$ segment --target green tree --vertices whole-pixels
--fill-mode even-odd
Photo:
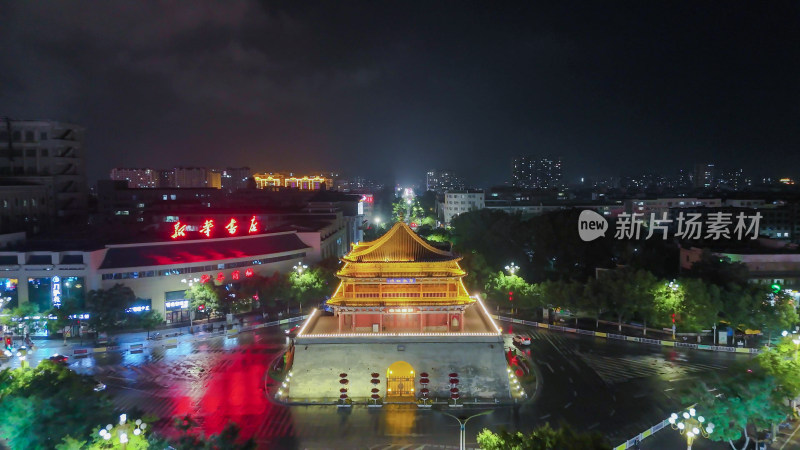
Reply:
[[[696,408],[707,421],[715,425],[714,432],[709,435],[709,439],[721,442],[727,442],[735,449],[735,442],[741,439],[745,440],[742,449],[746,449],[751,438],[750,432],[769,429],[775,424],[780,423],[786,416],[789,409],[784,403],[778,386],[774,378],[753,372],[746,372],[724,380],[713,374],[709,382],[699,381],[684,399],[686,403],[697,402]]]
[[[245,440],[240,438],[240,428],[234,423],[229,423],[219,434],[206,437],[201,433],[195,431],[198,424],[190,415],[186,415],[185,417],[175,418],[174,426],[179,432],[179,437],[170,444],[177,450],[216,450],[220,449],[231,450],[251,450],[256,448],[255,442],[252,438]]]
[[[128,318],[127,309],[135,303],[136,297],[132,289],[121,284],[115,284],[112,288],[106,289],[92,290],[87,295],[86,304],[90,315],[89,322],[92,327],[98,331],[110,331],[124,327]]]
[[[693,264],[687,274],[688,276],[702,279],[708,282],[716,284],[719,286],[738,285],[742,285],[746,284],[749,277],[749,272],[746,265],[740,262],[731,262],[729,258],[715,255],[706,249],[702,253],[700,259]]]
[[[473,250],[462,254],[462,260],[459,264],[466,273],[466,275],[463,280],[468,290],[472,293],[483,289],[491,276],[493,272],[483,255],[478,252]]]
[[[605,271],[596,279],[590,280],[586,287],[585,294],[590,299],[589,304],[596,306],[598,310],[612,311],[617,316],[618,328],[621,333],[623,320],[632,317],[638,312],[643,319],[651,317],[655,300],[654,295],[657,281],[653,275],[644,270],[622,269]]]
[[[524,434],[520,432],[510,432],[503,430],[494,433],[486,429],[482,430],[477,437],[478,444],[482,450],[549,450],[553,449],[566,450],[608,450],[612,448],[600,433],[580,433],[567,426],[554,429],[548,423],[535,429],[530,434]]]
[[[35,303],[25,302],[10,311],[8,315],[0,316],[0,323],[13,329],[17,328],[19,333],[19,327],[22,327],[26,325],[30,327],[34,325],[35,321],[33,317],[40,314]]]
[[[23,450],[52,448],[66,436],[89,436],[93,431],[93,423],[106,423],[111,416],[111,406],[104,393],[94,391],[95,384],[90,378],[76,373],[63,366],[44,359],[34,369],[4,369],[0,375],[0,434],[11,449]]]
[[[516,309],[531,309],[535,307],[541,306],[541,298],[537,289],[533,286],[527,283],[522,277],[515,275],[507,275],[502,272],[498,272],[489,278],[485,286],[485,292],[488,298],[495,304],[504,305]],[[513,292],[514,304],[509,303],[509,292]]]
[[[63,298],[60,307],[52,309],[46,313],[48,318],[47,325],[48,330],[52,334],[62,333],[64,344],[69,334],[65,332],[65,328],[72,326],[77,321],[73,317],[81,312],[79,307],[79,303],[77,299],[71,297],[67,298]]]
[[[756,358],[760,367],[767,375],[772,377],[777,381],[779,390],[784,398],[788,401],[792,401],[800,395],[800,360],[798,353],[798,345],[792,341],[798,337],[792,336],[788,336],[780,339],[776,346],[764,348]]]
[[[138,322],[139,326],[147,331],[147,337],[149,340],[149,333],[158,326],[164,323],[164,319],[162,315],[157,311],[151,309],[144,312],[138,317]]]
[[[197,311],[203,311],[210,319],[212,314],[216,313],[218,314],[221,308],[221,300],[219,290],[212,283],[208,282],[206,283],[196,283],[192,285],[186,290],[185,297],[189,301],[191,309]]]
[[[298,302],[302,308],[303,303],[309,304],[310,303],[316,304],[323,299],[328,291],[329,286],[325,279],[324,273],[320,269],[314,268],[302,270],[302,272],[292,271],[289,276],[289,293],[292,299]]]

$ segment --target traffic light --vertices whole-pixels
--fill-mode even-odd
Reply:
[[[7,350],[11,350],[11,349],[13,346],[11,337],[7,336],[5,338],[5,346]]]
[[[771,290],[772,288],[773,293],[778,294],[781,290],[781,285],[777,283],[771,285]]]
[[[513,302],[513,291],[509,291],[509,301],[512,302]]]
[[[672,320],[673,325],[675,322],[675,316],[677,316],[673,313],[671,316]]]
[[[198,311],[202,312],[203,310],[204,312],[205,306],[204,304],[203,304],[198,306]]]

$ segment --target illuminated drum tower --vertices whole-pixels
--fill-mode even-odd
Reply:
[[[381,398],[396,401],[415,401],[420,392],[420,374],[427,374],[426,392],[431,398],[450,399],[452,387],[451,374],[458,374],[458,388],[461,398],[505,400],[511,398],[501,333],[479,299],[468,294],[462,282],[465,273],[458,264],[460,257],[427,244],[405,224],[397,223],[382,237],[374,241],[355,245],[342,260],[343,265],[337,274],[341,282],[328,304],[333,310],[333,314],[314,311],[303,325],[294,345],[292,376],[286,395],[289,401],[325,402],[338,399],[342,385],[340,375],[347,374],[347,395],[354,400],[369,399],[377,386]],[[380,382],[375,384],[373,374],[377,374]]]

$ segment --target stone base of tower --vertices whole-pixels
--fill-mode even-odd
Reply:
[[[375,386],[380,390],[379,394],[384,400],[413,402],[420,397],[419,373],[427,373],[430,382],[427,386],[430,392],[429,398],[444,401],[449,400],[451,387],[449,374],[458,373],[458,387],[462,401],[509,401],[511,397],[502,337],[498,336],[381,337],[315,338],[297,338],[287,398],[290,402],[333,402],[339,399],[341,387],[346,387],[350,398],[357,402],[368,401]],[[380,383],[374,386],[371,382],[373,373],[379,374]],[[340,384],[341,373],[347,374],[348,385]]]

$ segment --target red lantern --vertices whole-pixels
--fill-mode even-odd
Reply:
[[[420,377],[424,378],[428,378],[429,376],[430,375],[426,372],[422,372],[420,375]]]
[[[377,400],[378,398],[379,400],[380,396],[379,394],[372,394],[371,396],[372,398]]]
[[[452,395],[451,393],[451,398],[455,400],[459,398],[461,396],[457,393],[453,393]]]
[[[459,392],[459,389],[458,388],[452,388],[449,390],[453,393],[455,393]]]
[[[347,374],[345,373],[341,373],[339,374],[340,378],[346,378],[347,376]]]
[[[425,388],[422,388],[420,391],[421,394],[426,395],[430,392],[429,389]]]
[[[457,384],[459,383],[459,379],[455,378],[452,378],[448,381],[450,381],[450,384]]]
[[[373,373],[371,374],[372,378],[378,378],[379,376],[379,374],[377,373]]]
[[[371,382],[371,383],[376,385],[380,383],[380,380],[376,379],[372,379]]]
[[[371,389],[372,394],[373,393],[376,393],[380,391],[378,390],[380,389],[375,388]]]
[[[419,384],[426,384],[430,383],[430,380],[427,378],[420,378],[419,382],[421,383]]]
[[[346,388],[341,388],[340,391],[341,393],[345,393],[349,390]]]
[[[350,382],[346,379],[341,379],[340,382],[340,384],[345,385],[349,383]]]
[[[340,397],[342,399],[346,399],[348,397],[347,394],[341,394]]]

